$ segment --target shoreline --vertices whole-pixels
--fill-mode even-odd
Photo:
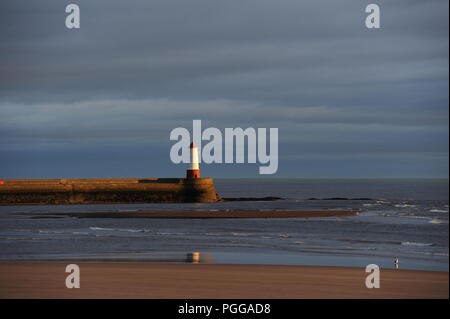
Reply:
[[[82,218],[146,218],[175,219],[198,219],[213,218],[301,218],[324,217],[355,216],[359,214],[361,210],[297,210],[293,211],[271,210],[264,211],[256,210],[241,210],[203,211],[187,210],[165,211],[154,211],[145,210],[141,211],[129,211],[125,212],[115,211],[93,212],[28,212],[19,214],[33,216],[32,218],[49,218],[63,216]]]
[[[448,298],[449,272],[380,269],[381,284],[379,289],[369,289],[365,287],[365,280],[368,274],[364,268],[311,266],[240,265],[230,264],[225,265],[207,264],[147,264],[125,263],[115,264],[93,263],[79,263],[81,280],[80,289],[66,289],[65,284],[67,263],[0,263],[0,298],[162,298],[166,299],[181,298],[204,298],[208,299],[227,298],[284,298],[288,299],[311,298]]]

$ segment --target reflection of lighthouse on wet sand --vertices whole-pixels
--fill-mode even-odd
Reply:
[[[190,145],[190,169],[187,170],[187,174],[185,178],[190,179],[200,178],[199,161],[198,152],[198,148],[196,144],[192,142]]]

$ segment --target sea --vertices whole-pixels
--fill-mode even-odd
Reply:
[[[200,262],[223,264],[258,264],[336,266],[364,267],[370,264],[375,264],[382,268],[395,268],[394,260],[398,259],[398,268],[449,272],[449,179],[271,179],[215,179],[216,192],[224,198],[276,196],[284,199],[273,201],[236,201],[213,203],[89,205],[45,206],[0,206],[0,261],[71,261],[96,262],[184,263],[193,261],[188,257],[194,252],[200,252]],[[245,210],[361,210],[360,215],[353,216],[317,218],[259,219],[157,219],[135,218],[81,218],[51,215],[44,218],[31,214],[38,212],[136,211],[143,210],[196,210],[209,211],[234,209]]]

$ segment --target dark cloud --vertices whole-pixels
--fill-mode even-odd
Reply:
[[[120,0],[75,1],[81,7],[81,30],[69,30],[64,27],[66,1],[44,0],[37,1],[7,0],[0,3],[0,134],[2,175],[45,177],[54,174],[51,164],[66,162],[71,175],[109,175],[112,168],[104,163],[108,158],[119,166],[132,162],[137,175],[153,162],[163,163],[158,170],[168,175],[176,175],[168,157],[170,130],[178,126],[191,127],[193,119],[203,119],[204,126],[229,127],[280,127],[280,175],[285,176],[365,176],[390,176],[396,168],[399,176],[448,176],[448,168],[441,163],[448,161],[448,1],[394,1],[380,0],[382,29],[369,31],[364,25],[366,3],[358,1],[245,0],[241,1],[179,0],[128,1]],[[229,174],[225,168],[208,167],[212,175]],[[244,173],[255,177],[256,167],[245,167]],[[126,150],[130,156],[118,156],[120,149]],[[89,153],[89,165],[84,158],[83,153]],[[295,169],[296,163],[304,165],[302,170]],[[344,159],[350,163],[342,166]]]

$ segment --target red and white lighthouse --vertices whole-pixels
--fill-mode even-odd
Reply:
[[[198,149],[198,148],[196,144],[192,142],[190,145],[190,169],[187,170],[187,174],[185,178],[190,179],[200,178],[199,162]]]

